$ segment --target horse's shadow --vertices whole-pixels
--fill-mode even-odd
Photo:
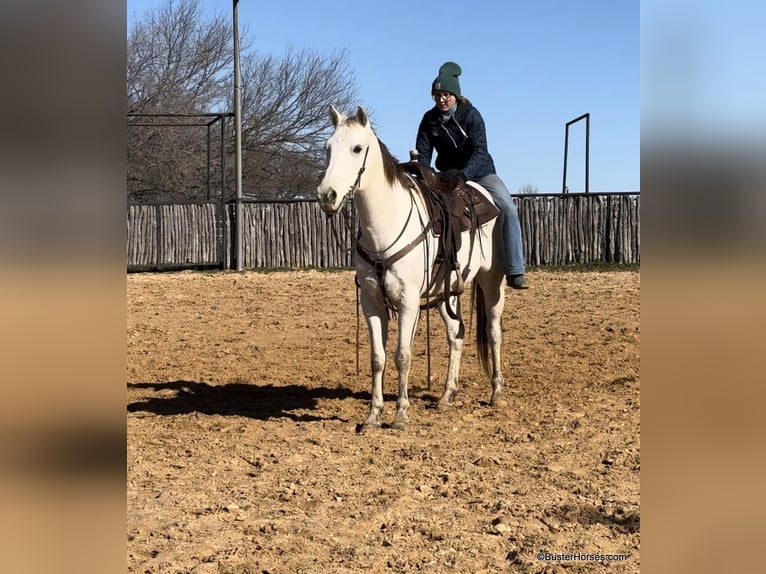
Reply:
[[[243,383],[230,383],[223,385],[211,385],[201,382],[179,380],[168,382],[146,382],[128,383],[128,389],[150,389],[162,395],[127,404],[128,412],[147,412],[167,416],[196,413],[211,415],[238,416],[262,420],[287,418],[297,422],[334,420],[349,422],[337,416],[319,416],[299,411],[316,410],[320,399],[341,400],[349,398],[369,401],[369,393],[342,388],[307,387],[302,385],[290,385],[280,386]],[[385,400],[393,400],[389,395]]]

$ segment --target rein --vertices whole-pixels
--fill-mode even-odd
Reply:
[[[426,242],[426,253],[428,253],[427,234],[433,230],[435,219],[431,216],[426,224],[419,209],[417,210],[420,221],[421,231],[412,241],[391,255],[385,258],[380,256],[393,247],[401,239],[408,228],[415,206],[413,188],[409,186],[408,191],[411,199],[410,210],[401,230],[395,239],[385,248],[378,251],[367,248],[361,244],[358,236],[351,227],[350,218],[346,217],[344,222],[351,235],[356,251],[364,261],[371,265],[375,272],[385,307],[391,311],[395,311],[386,294],[384,283],[384,277],[387,270],[421,243]],[[430,309],[438,300],[431,301],[430,293],[436,282],[434,277],[430,285],[426,278],[426,304],[421,306],[426,312],[427,352],[428,362],[427,383],[429,391],[431,387]],[[348,205],[352,202],[355,192],[360,188],[361,176],[365,172],[369,149],[369,145],[365,151],[364,159],[355,179],[347,194]],[[359,338],[360,334],[359,293],[360,287],[358,277],[355,277],[356,289],[357,322],[356,337],[357,341],[356,350],[356,370],[359,375]],[[429,258],[426,254],[426,277],[430,274],[429,269]],[[340,246],[340,239],[337,234],[337,230],[333,227],[337,239]],[[411,182],[417,186],[415,180]]]
[[[415,204],[414,201],[414,197],[411,188],[409,191],[411,199],[410,211],[401,231],[388,247],[378,251],[366,248],[357,240],[356,244],[357,250],[361,250],[369,256],[373,255],[378,255],[387,251],[396,244],[403,235],[407,228],[413,212]]]
[[[372,266],[376,273],[382,296],[386,306],[390,309],[393,308],[388,301],[383,282],[386,270],[392,265],[410,252],[419,244],[425,240],[433,225],[433,218],[424,226],[421,219],[422,232],[409,243],[391,255],[385,258],[380,257],[380,254],[385,253],[399,241],[407,229],[415,207],[415,202],[413,193],[410,187],[409,192],[411,200],[411,204],[409,213],[400,233],[389,246],[382,250],[378,251],[371,250],[363,246],[359,240],[356,241],[356,251],[366,262]]]
[[[408,228],[415,206],[415,200],[412,188],[408,188],[411,204],[407,218],[400,232],[388,247],[378,251],[369,249],[362,245],[352,226],[345,205],[343,209],[346,216],[343,221],[351,235],[356,251],[366,262],[372,266],[376,274],[384,303],[387,309],[393,310],[393,306],[389,302],[384,285],[384,276],[387,269],[397,261],[414,249],[417,245],[426,240],[428,233],[432,230],[434,222],[432,217],[426,225],[418,208],[418,214],[422,231],[418,236],[400,250],[386,258],[382,258],[379,256],[392,248],[402,237]],[[355,181],[350,187],[347,196],[348,204],[350,204],[356,191],[359,187],[361,178],[366,168],[366,163],[369,150],[368,145],[363,162]],[[356,370],[359,375],[359,333],[360,329],[359,306],[359,287],[358,276],[355,281],[357,287],[356,292],[357,321]],[[428,385],[429,391],[431,382],[430,369],[430,328],[428,342]],[[332,227],[340,246],[341,242],[334,227]],[[429,318],[427,313],[427,324]]]

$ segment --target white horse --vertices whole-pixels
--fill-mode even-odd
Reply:
[[[354,255],[363,311],[368,326],[371,349],[372,390],[369,415],[361,428],[379,428],[383,401],[382,383],[386,359],[386,345],[388,334],[388,304],[398,315],[398,342],[395,360],[398,371],[398,391],[397,408],[392,427],[400,430],[408,425],[408,377],[411,365],[412,345],[423,298],[434,298],[443,288],[443,284],[431,286],[430,278],[437,250],[437,241],[430,229],[427,211],[417,186],[375,134],[364,110],[360,106],[355,115],[347,117],[330,105],[330,117],[335,130],[327,142],[327,168],[316,192],[320,209],[330,214],[338,212],[347,196],[353,197],[359,221],[358,249]],[[461,271],[470,268],[464,284],[471,282],[477,319],[476,336],[479,355],[485,371],[491,375],[492,394],[490,404],[497,405],[503,390],[503,377],[501,371],[501,317],[505,301],[503,253],[496,218],[480,227],[475,242],[469,241],[466,230],[458,256]],[[451,404],[457,391],[464,330],[462,320],[451,317],[446,305],[456,308],[455,294],[439,302],[439,312],[445,323],[450,352],[445,388],[436,406],[443,408]],[[453,289],[457,288],[457,273],[453,273]],[[471,184],[486,194],[480,186]]]

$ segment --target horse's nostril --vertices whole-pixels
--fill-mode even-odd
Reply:
[[[333,189],[331,189],[327,195],[327,198],[329,201],[334,203],[337,197],[337,194],[335,190]]]

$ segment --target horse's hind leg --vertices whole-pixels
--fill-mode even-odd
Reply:
[[[382,388],[386,357],[386,346],[388,331],[388,317],[382,298],[368,295],[362,292],[361,300],[368,327],[370,343],[370,356],[372,377],[370,411],[368,417],[362,425],[362,429],[369,428],[377,428],[381,426],[380,417],[383,406],[383,392]]]
[[[486,331],[490,359],[492,392],[490,402],[490,406],[501,406],[505,403],[502,398],[503,393],[504,379],[502,372],[502,362],[501,358],[502,346],[502,331],[501,322],[505,301],[505,295],[502,274],[499,278],[488,275],[480,278],[478,282],[481,287],[481,296],[484,301],[477,301],[477,305],[483,305],[486,321],[485,325],[477,325],[477,329],[484,327]]]
[[[458,384],[459,372],[462,354],[464,333],[464,326],[462,321],[454,319],[447,313],[446,305],[443,301],[438,308],[446,327],[447,339],[449,347],[449,358],[447,374],[443,393],[437,404],[437,408],[443,409],[451,405],[458,390]],[[454,297],[451,301],[452,308],[456,307]]]

